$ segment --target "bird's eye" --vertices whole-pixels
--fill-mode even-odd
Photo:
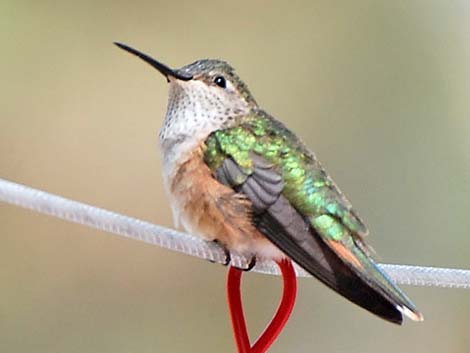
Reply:
[[[222,88],[226,88],[226,82],[225,78],[221,76],[217,76],[216,78],[215,76],[214,83],[217,85]]]

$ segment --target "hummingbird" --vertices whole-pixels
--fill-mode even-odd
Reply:
[[[164,76],[169,84],[169,97],[166,115],[159,136],[163,162],[163,180],[171,205],[176,227],[182,225],[187,232],[218,243],[226,250],[228,265],[231,251],[235,251],[251,259],[248,270],[260,259],[280,260],[289,258],[326,285],[347,299],[389,322],[401,324],[404,316],[416,321],[422,321],[423,317],[412,302],[375,263],[372,250],[364,240],[369,231],[347,199],[324,169],[312,151],[289,129],[259,106],[246,85],[227,62],[214,59],[199,60],[176,70],[131,47],[115,42],[118,47],[142,59]]]

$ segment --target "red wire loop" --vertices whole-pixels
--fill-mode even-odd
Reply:
[[[241,292],[241,279],[243,271],[234,267],[230,267],[228,274],[227,283],[228,301],[235,339],[239,353],[265,353],[279,336],[292,313],[295,304],[297,288],[297,284],[296,273],[290,260],[282,260],[277,263],[281,270],[284,284],[283,295],[276,313],[273,318],[264,331],[251,347],[242,303]]]

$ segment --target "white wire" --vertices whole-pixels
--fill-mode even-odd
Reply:
[[[218,263],[224,263],[226,258],[223,249],[213,242],[206,242],[197,237],[103,209],[76,201],[68,199],[23,185],[0,179],[0,201],[19,206],[52,216],[144,242]],[[396,283],[411,285],[470,289],[470,270],[429,267],[402,265],[379,264],[379,265]],[[279,270],[276,264],[270,260],[257,263],[253,271],[268,274],[279,275]],[[248,260],[240,255],[232,253],[231,264],[238,267],[246,267]],[[310,275],[300,268],[296,267],[298,276],[306,277]]]

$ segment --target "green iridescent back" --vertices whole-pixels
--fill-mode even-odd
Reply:
[[[284,181],[283,194],[298,211],[308,218],[313,227],[319,231],[321,235],[333,240],[339,241],[352,235],[364,235],[368,232],[365,226],[352,209],[350,204],[325,172],[315,157],[294,134],[287,129],[284,125],[260,110],[255,110],[249,116],[243,117],[235,127],[217,131],[211,134],[206,142],[205,161],[213,171],[217,170],[228,156],[234,159],[244,170],[247,174],[251,174],[253,170],[252,153],[265,157],[282,176]]]

